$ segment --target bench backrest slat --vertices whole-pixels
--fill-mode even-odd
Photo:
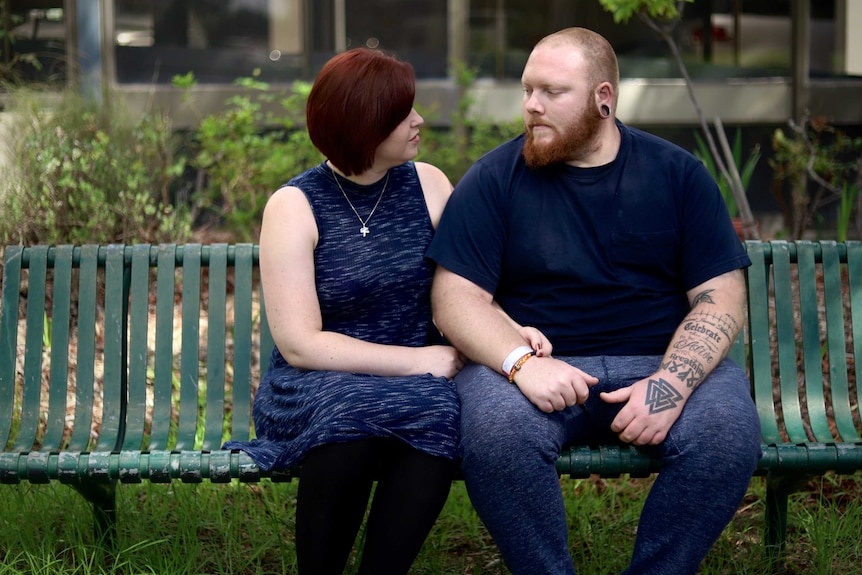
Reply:
[[[96,309],[99,245],[85,245],[80,248],[78,283],[78,306],[76,370],[75,412],[72,433],[68,449],[72,451],[84,451],[88,449],[91,441],[91,426],[93,420],[95,369],[96,321]]]
[[[182,327],[180,361],[180,382],[179,419],[176,448],[180,450],[195,448],[195,434],[197,427],[200,366],[198,360],[200,353],[201,283],[200,285],[202,245],[190,244],[179,248],[178,253],[181,257],[182,275],[182,310],[181,315]]]
[[[265,313],[265,304],[263,286],[261,281],[259,285],[260,315],[261,330],[260,341],[261,372],[264,373],[268,367],[270,362],[271,356],[275,346]]]
[[[778,443],[782,442],[778,427],[775,406],[773,400],[772,367],[770,356],[769,309],[769,290],[768,283],[770,270],[767,264],[765,245],[758,242],[748,242],[747,246],[752,263],[747,272],[749,308],[749,372],[753,387],[754,396],[761,423],[761,433],[765,443]]]
[[[4,448],[11,438],[15,409],[15,384],[17,369],[19,299],[23,251],[23,246],[8,246],[4,253],[2,296],[0,300],[0,441]]]
[[[21,399],[21,416],[16,449],[26,448],[33,444],[37,434],[40,412],[41,390],[44,323],[46,308],[45,304],[47,265],[47,246],[36,246],[30,253],[30,263],[27,292],[25,348],[24,387]]]
[[[54,247],[53,254],[53,283],[50,330],[50,381],[68,381],[70,342],[72,276],[74,247],[68,245]],[[56,451],[60,449],[63,440],[67,403],[66,386],[52,385],[49,389],[48,409],[45,433],[41,445],[42,451]]]
[[[857,385],[857,402],[862,400],[862,395],[859,391],[859,383],[862,379],[862,241],[847,242],[847,264],[850,301],[851,325],[851,331],[853,343],[852,351],[854,359],[854,374]]]
[[[820,304],[818,298],[818,284],[817,255],[811,242],[802,242],[796,245],[796,259],[798,270],[798,284],[800,304],[800,337],[802,344],[802,364],[804,373],[807,404],[814,437],[819,441],[833,441],[833,435],[826,418],[827,402],[822,371],[821,332],[819,314]],[[794,375],[794,386],[799,387],[798,377]]]
[[[148,447],[152,450],[167,449],[172,431],[172,394],[174,373],[173,368],[173,349],[177,245],[159,245],[157,261],[156,314],[154,340],[153,377],[153,409],[151,434]]]
[[[844,281],[844,273],[840,260],[840,246],[835,241],[825,242],[821,241],[820,245],[823,253],[824,290],[827,335],[826,339],[829,362],[830,391],[835,422],[839,439],[849,442],[860,441],[852,416],[847,361],[847,351],[844,306],[842,295],[842,285]]]
[[[120,449],[124,423],[122,416],[125,412],[127,393],[127,326],[129,271],[125,263],[125,246],[113,244],[105,247],[105,310],[103,331],[104,351],[103,359],[105,384],[102,389],[102,410],[101,425],[95,450],[100,451],[111,451]]]
[[[123,442],[123,449],[139,450],[143,444],[146,430],[148,349],[149,319],[150,257],[151,250],[149,245],[142,244],[131,246],[131,274],[129,300],[129,337],[130,343],[128,352],[129,376],[126,426]]]
[[[228,256],[226,243],[209,246],[209,253],[207,295],[207,338],[206,361],[207,370],[206,385],[205,423],[202,449],[209,450],[218,449],[222,443],[223,436],[225,397],[226,326],[227,300],[227,266]]]
[[[234,272],[234,289],[235,293],[233,341],[234,345],[233,381],[230,431],[232,438],[239,441],[246,441],[250,439],[252,390],[252,348],[253,316],[252,299],[254,270],[255,266],[253,246],[249,244],[238,244],[235,249]]]
[[[772,288],[774,292],[776,342],[778,366],[778,380],[781,397],[781,405],[784,424],[790,440],[794,442],[804,442],[808,440],[802,415],[797,377],[797,354],[792,287],[791,256],[788,244],[774,244],[771,251],[772,263]],[[807,294],[803,292],[800,298],[816,310],[816,294]],[[813,295],[815,300],[806,299],[805,295]]]

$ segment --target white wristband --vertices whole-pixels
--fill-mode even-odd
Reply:
[[[507,355],[502,364],[502,373],[508,377],[512,370],[515,363],[522,357],[527,354],[533,353],[532,347],[524,346],[519,346]]]

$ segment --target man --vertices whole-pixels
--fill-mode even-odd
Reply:
[[[759,424],[743,370],[724,358],[744,323],[745,292],[742,268],[751,264],[734,231],[717,187],[701,163],[685,150],[614,120],[618,91],[618,64],[612,48],[598,33],[572,27],[543,38],[531,53],[522,75],[525,134],[496,148],[478,161],[457,186],[427,255],[438,264],[432,294],[436,325],[451,342],[474,361],[455,378],[462,405],[462,467],[470,497],[513,574],[574,574],[568,546],[566,515],[554,462],[565,444],[591,444],[615,439],[657,450],[664,462],[640,518],[633,556],[626,574],[693,574],[738,507],[760,456]],[[533,351],[493,302],[521,325],[537,327],[552,345]]]

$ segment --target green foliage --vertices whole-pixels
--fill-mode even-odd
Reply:
[[[149,111],[134,123],[112,101],[98,107],[69,92],[50,99],[23,89],[13,91],[12,117],[16,118],[9,156],[17,159],[0,178],[0,242],[26,244],[171,242],[182,243],[192,236],[192,224],[216,227],[230,235],[232,241],[257,241],[263,209],[271,193],[290,178],[324,160],[312,143],[303,125],[305,105],[312,84],[296,83],[286,92],[275,91],[255,75],[235,81],[243,90],[225,102],[223,111],[202,117],[198,126],[183,142],[173,134],[169,120]],[[503,123],[470,116],[473,101],[467,94],[476,74],[464,67],[457,73],[462,94],[451,119],[452,129],[430,128],[434,111],[422,112],[428,122],[423,131],[419,159],[440,167],[455,184],[474,161],[497,145],[523,131],[521,120]],[[197,170],[195,193],[189,201],[176,208],[173,204],[176,191],[187,183],[188,169]],[[193,107],[194,75],[175,76],[173,85],[186,91],[185,102]],[[188,159],[179,152],[187,149]]]
[[[23,89],[14,91],[10,117],[14,118],[9,144],[12,157],[16,159],[6,170],[0,188],[0,242],[7,243],[81,244],[86,242],[113,243],[183,241],[191,235],[191,221],[186,209],[174,209],[171,201],[171,188],[185,169],[185,159],[176,157],[176,146],[168,120],[149,114],[134,123],[113,103],[96,108],[73,93],[63,93],[48,102],[43,95]]]
[[[296,573],[295,518],[297,481],[276,482],[266,479],[258,483],[150,483],[118,485],[116,513],[120,516],[117,553],[109,556],[101,552],[93,537],[92,509],[76,491],[60,483],[0,485],[4,504],[0,512],[0,575],[140,575],[146,573],[165,575]],[[830,475],[810,483],[803,492],[792,494],[788,518],[792,536],[788,539],[785,573],[820,575],[858,573],[862,522],[862,483],[858,474],[840,478]],[[571,537],[570,547],[579,574],[602,575],[621,572],[627,567],[636,533],[638,516],[654,478],[592,478],[586,479],[563,478],[561,483]],[[455,481],[443,509],[410,571],[414,575],[461,574],[503,575],[507,573],[498,550],[472,506],[463,481]],[[715,542],[698,571],[699,575],[761,574],[774,572],[765,554],[762,534],[765,481],[755,477],[734,519]],[[356,573],[360,551],[356,545],[344,573]]]
[[[855,209],[857,198],[859,197],[860,187],[847,182],[842,187],[837,216],[837,230],[836,237],[837,241],[842,242],[847,241],[849,234],[849,226]]]
[[[738,206],[730,185],[717,167],[705,141],[699,133],[694,132],[697,148],[694,153],[704,164],[718,185],[731,217],[738,217]],[[759,144],[753,147],[743,165],[742,162],[742,135],[741,130],[737,129],[732,149],[733,160],[739,174],[743,189],[747,190],[750,180],[761,157],[761,153]]]
[[[196,200],[197,208],[207,213],[203,216],[225,229],[238,241],[257,241],[263,209],[271,193],[290,178],[321,162],[324,158],[313,145],[303,125],[305,106],[312,84],[297,81],[286,94],[274,92],[267,83],[256,80],[256,73],[250,77],[237,79],[235,83],[246,90],[228,100],[224,111],[203,118],[193,136],[194,157],[191,163],[205,178]],[[500,143],[520,133],[523,129],[520,120],[502,124],[470,117],[471,98],[465,96],[460,99],[451,119],[451,129],[430,129],[435,111],[419,110],[426,120],[418,159],[437,165],[455,184],[476,159]],[[464,66],[457,73],[458,82],[464,94],[475,79],[475,73]],[[174,78],[174,85],[187,90],[195,85],[192,75]]]
[[[459,100],[451,118],[450,129],[424,129],[422,133],[422,142],[418,159],[433,164],[445,173],[453,184],[457,184],[469,167],[482,155],[503,142],[518,135],[523,132],[523,122],[519,119],[508,122],[496,122],[488,119],[472,117],[470,112],[475,100],[467,93],[476,78],[476,71],[460,64],[456,69],[456,80],[463,95]],[[426,119],[426,126],[434,119],[435,111],[418,110]]]
[[[223,111],[204,117],[193,135],[194,156],[191,163],[203,176],[204,183],[196,198],[198,208],[208,213],[209,219],[230,232],[236,241],[257,241],[264,207],[271,193],[291,177],[319,163],[323,158],[313,145],[305,130],[299,128],[298,119],[303,117],[310,84],[296,82],[287,94],[274,93],[267,84],[251,77],[238,79],[235,83],[245,89],[242,94],[229,98]],[[175,78],[174,85],[186,88],[194,86],[193,76]]]
[[[466,144],[459,144],[455,130],[447,129],[424,129],[421,134],[422,142],[417,160],[430,163],[441,169],[449,178],[453,184],[457,184],[469,167],[484,154],[505,141],[523,132],[523,125],[520,120],[498,124],[487,120],[470,120],[465,123],[467,131]]]
[[[679,16],[681,6],[683,2],[692,2],[695,0],[599,0],[604,9],[612,14],[615,22],[620,23],[626,22],[639,13],[643,12],[651,17],[659,20],[668,21],[673,20]]]
[[[776,182],[789,185],[790,193],[789,217],[792,238],[801,238],[812,221],[820,217],[820,211],[832,202],[837,204],[837,225],[839,240],[846,239],[852,217],[856,211],[856,202],[860,189],[860,179],[862,172],[862,138],[851,136],[829,124],[822,117],[804,121],[802,126],[791,124],[791,133],[787,134],[780,128],[774,131],[772,141],[773,155],[768,162],[773,169]]]

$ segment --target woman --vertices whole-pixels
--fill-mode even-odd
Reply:
[[[422,117],[413,109],[415,78],[411,65],[377,51],[358,48],[333,57],[320,71],[307,101],[307,127],[312,141],[328,160],[289,181],[271,196],[264,211],[260,243],[260,265],[267,315],[276,347],[253,404],[257,439],[249,443],[228,442],[225,448],[245,450],[264,470],[302,464],[296,512],[296,548],[300,574],[342,573],[364,515],[374,480],[378,481],[368,519],[359,573],[406,574],[448,496],[459,437],[459,402],[451,380],[465,362],[453,347],[444,345],[431,321],[430,290],[433,266],[423,257],[453,186],[435,166],[413,161],[418,152]],[[548,341],[530,328],[521,328],[525,338],[550,353]]]
[[[413,108],[415,80],[412,66],[375,50],[355,49],[336,56],[324,66],[314,84],[307,103],[307,126],[312,141],[328,160],[294,178],[272,195],[265,209],[260,240],[260,266],[268,319],[277,348],[255,398],[254,417],[258,439],[249,443],[228,442],[225,447],[246,451],[264,470],[302,464],[296,515],[296,545],[299,573],[342,573],[362,521],[374,480],[379,480],[368,520],[360,573],[406,573],[446,500],[455,464],[459,429],[459,404],[451,379],[464,366],[456,349],[437,341],[431,319],[429,295],[433,268],[423,256],[452,188],[447,176],[430,164],[415,162],[423,119]]]

